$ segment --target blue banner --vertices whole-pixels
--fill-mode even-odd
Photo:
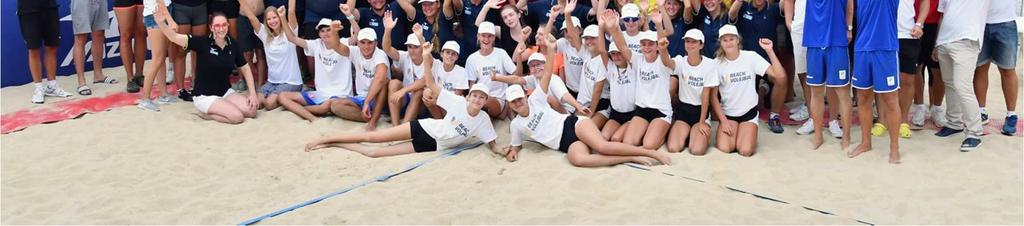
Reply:
[[[0,83],[0,87],[13,86],[32,82],[27,59],[28,51],[21,35],[17,10],[17,0],[3,0],[0,6],[0,25],[2,32],[0,38],[0,46],[2,50],[0,54]],[[57,51],[57,76],[63,76],[76,74],[73,60],[72,49],[74,42],[74,37],[70,13],[70,0],[57,0],[59,6],[58,13],[60,20],[60,27],[61,41]],[[108,0],[108,18],[110,26],[105,32],[105,40],[99,40],[105,42],[103,65],[106,69],[123,65],[120,56],[118,24],[111,6],[112,2]],[[86,64],[85,68],[87,81],[91,81],[91,72],[93,59],[91,55],[91,41],[85,44]],[[46,70],[43,66],[43,77],[45,80]],[[119,76],[114,77],[123,82],[124,78]]]

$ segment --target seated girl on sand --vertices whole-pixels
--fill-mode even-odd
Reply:
[[[487,143],[487,147],[493,152],[501,154],[497,148],[496,141],[497,136],[494,130],[489,117],[482,109],[488,98],[487,87],[482,84],[475,84],[470,90],[470,94],[464,98],[447,91],[433,82],[429,82],[424,92],[427,100],[445,109],[447,113],[443,119],[420,119],[378,131],[370,132],[359,132],[321,138],[306,144],[306,152],[326,147],[339,147],[355,151],[369,157],[381,157],[449,149],[464,143],[472,137]],[[384,147],[371,147],[360,144],[360,142],[373,142],[377,143],[410,140],[412,142],[404,142]],[[424,61],[424,80],[433,81],[431,67],[434,61]],[[424,58],[430,58],[432,47],[430,43],[422,45],[422,53]]]

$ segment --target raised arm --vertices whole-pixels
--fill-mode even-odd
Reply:
[[[605,37],[606,33],[605,24],[610,23],[604,18],[609,14],[610,10],[602,10],[597,17],[597,23],[598,28],[597,41],[595,47],[598,53],[602,60],[602,66],[607,65],[609,58],[607,48],[605,47],[606,39]],[[601,1],[607,1],[603,0]]]
[[[283,16],[278,16],[281,20],[281,26],[283,27],[282,31],[289,42],[291,42],[297,46],[303,48],[307,48],[307,40],[304,39],[297,36],[294,31],[293,22],[289,21]],[[287,10],[284,8],[278,8],[278,13],[282,15]],[[294,16],[289,14],[287,18],[294,19]],[[289,13],[294,10],[288,9]]]
[[[238,0],[242,13],[248,20],[254,33],[259,33],[262,28],[261,24],[257,18],[256,18],[255,14],[252,10],[253,6],[249,5],[248,1],[246,0]]]
[[[572,16],[572,12],[576,9],[577,3],[578,0],[568,0],[563,10],[563,16],[565,19],[566,27],[566,31],[563,35],[569,42],[572,47],[578,51],[581,47],[582,43],[580,35],[580,29],[575,26],[580,26],[582,25],[576,24],[571,20]]]
[[[728,19],[730,23],[734,23],[734,22],[738,21],[739,15],[740,10],[742,9],[742,5],[746,1],[733,1],[728,11]]]
[[[453,8],[454,3],[452,1],[454,0],[443,0],[442,5],[442,12],[444,17],[448,19],[453,19],[455,15],[454,9]]]
[[[544,32],[543,33],[549,34],[554,30],[553,27],[554,23],[557,18],[557,15],[561,13],[562,5],[555,5],[550,9],[549,14],[548,20],[544,26],[538,28],[538,33]],[[530,36],[524,36],[524,40],[529,38],[528,37]],[[564,19],[568,20],[571,18],[567,17]]]
[[[295,10],[295,1],[297,0],[289,0],[287,8],[288,8],[287,18],[286,22],[281,24],[286,24],[288,25],[287,30],[291,31],[290,30],[295,28],[298,27],[298,21],[295,15],[296,15]],[[284,20],[284,17],[280,18]]]
[[[626,46],[626,42],[621,30],[620,29],[618,24],[619,18],[619,14],[614,11],[609,10],[605,12],[607,13],[605,20],[607,22],[604,27],[606,32],[610,33],[614,44],[622,55],[624,60],[630,63],[632,55],[632,51]]]
[[[463,2],[467,0],[453,0],[451,6],[453,13],[457,14],[461,14],[461,10],[460,12],[459,9],[462,9],[465,3]]]
[[[415,6],[410,2],[413,0],[395,0],[403,11],[404,11],[407,17],[406,20],[411,21],[415,20],[416,14]]]
[[[792,32],[792,23],[794,19],[795,15],[795,0],[783,0],[782,4],[783,12],[785,20],[785,24],[788,30]]]
[[[659,32],[663,32],[666,37],[671,36],[675,33],[674,28],[671,16],[668,15],[665,11],[665,7],[659,7],[658,10],[659,14],[663,16],[662,21],[662,25],[661,23],[662,28],[659,28]],[[658,0],[660,4],[664,4],[664,0]]]
[[[678,12],[682,14],[683,20],[686,23],[691,23],[695,13],[695,8],[694,3],[689,0],[679,0],[683,3],[683,8],[681,12]]]
[[[335,20],[331,23],[328,40],[322,40],[328,48],[333,50],[339,54],[346,57],[350,56],[350,50],[346,44],[340,43],[340,39],[338,36],[338,31],[342,30],[343,26],[340,21]],[[349,39],[355,39],[353,37]]]
[[[433,71],[432,69],[434,61],[431,54],[432,50],[432,43],[428,42],[421,42],[424,44],[421,45],[424,62],[423,60],[423,64],[424,76],[419,81],[424,81],[425,87],[429,89],[431,93],[434,97],[438,96],[442,88],[436,84],[433,75]]]
[[[383,50],[389,58],[396,61],[400,60],[400,56],[399,51],[392,46],[392,32],[397,23],[397,18],[393,18],[391,11],[386,11],[383,17],[384,31],[382,39],[382,43]]]
[[[549,62],[545,64],[541,79],[538,81],[538,85],[537,89],[539,89],[546,94],[550,92],[549,88],[550,80],[553,75],[553,63],[549,63],[555,61],[556,54],[553,47],[555,44],[555,38],[550,34],[546,33],[542,36],[547,38],[539,38],[536,42],[543,47],[538,49],[546,49],[547,52],[544,54],[546,58],[546,62]]]
[[[486,5],[482,8],[475,21],[475,25],[478,26],[483,22],[486,21],[487,16],[485,15],[488,15],[490,10],[498,10],[500,9],[500,5],[505,3],[507,1],[503,0],[489,0],[484,4]],[[465,34],[468,35],[473,35],[471,34]]]
[[[356,7],[356,0],[348,0],[344,3],[340,5],[339,6],[340,11],[348,17],[350,17],[355,20],[358,21],[361,17],[359,10]]]

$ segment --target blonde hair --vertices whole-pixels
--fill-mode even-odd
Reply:
[[[724,62],[726,60],[724,48],[722,48],[722,44],[723,40],[721,37],[718,40],[718,47],[715,52],[715,58],[719,60],[720,62]],[[737,49],[742,50],[742,37],[738,35],[735,35],[737,40]]]
[[[263,16],[264,14],[264,20],[266,21],[267,16],[271,13],[275,14],[279,19],[279,23],[278,27],[276,31],[274,29],[269,26],[265,25],[265,27],[267,30],[268,34],[269,34],[267,38],[266,43],[270,43],[275,38],[282,34],[283,34],[284,31],[280,31],[287,25],[280,23],[280,17],[282,16],[277,13],[277,8],[273,6],[270,6],[265,9]]]

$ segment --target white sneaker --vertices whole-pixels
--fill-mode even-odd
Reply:
[[[945,113],[943,108],[936,106],[932,106],[931,109],[931,118],[933,122],[937,127],[941,127],[945,126],[947,121],[946,118]]]
[[[44,103],[45,99],[44,89],[46,89],[41,84],[37,84],[35,88],[34,93],[31,98],[32,103],[39,104],[40,104]]]
[[[800,127],[795,132],[799,135],[805,135],[810,134],[814,132],[814,125],[813,120],[809,119]]]
[[[138,100],[137,107],[143,110],[158,112],[160,111],[160,109],[153,101],[148,99],[143,98]]]
[[[165,95],[167,94],[160,96],[156,101],[157,104],[161,105],[165,105],[175,103],[179,101],[178,98],[170,95]]]
[[[53,86],[46,87],[44,95],[48,96],[59,97],[69,97],[73,95],[60,88],[58,85],[54,84]]]
[[[829,124],[829,132],[836,138],[842,138],[843,134],[843,131],[838,120],[832,120]]]
[[[793,111],[791,108],[791,113],[789,116],[789,118],[795,121],[799,121],[808,120],[809,116],[808,108],[806,106],[802,105],[794,109]]]
[[[911,118],[911,123],[915,126],[920,127],[924,125],[925,117],[927,109],[923,104],[921,105],[913,105],[911,109],[910,108]]]

